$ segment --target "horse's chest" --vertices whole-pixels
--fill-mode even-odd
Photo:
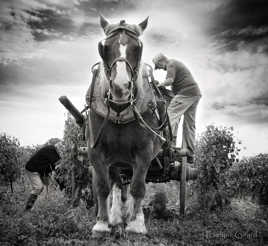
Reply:
[[[113,128],[107,127],[103,134],[100,143],[98,147],[98,152],[101,152],[105,157],[109,163],[124,162],[130,163],[135,161],[135,157],[138,153],[139,146],[142,145],[141,137],[137,136],[137,132],[133,129],[127,127],[121,126],[116,127],[111,127]],[[143,134],[138,134],[141,135]]]
[[[104,141],[102,142],[107,146],[105,147],[111,150],[111,151],[115,151],[126,152],[131,151],[131,150],[136,143],[137,142],[133,137],[133,132],[129,131],[123,131],[119,129],[118,131],[117,129],[115,130],[107,131],[104,137]]]

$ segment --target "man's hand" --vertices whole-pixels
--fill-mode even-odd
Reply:
[[[58,185],[58,184],[55,177],[56,177],[56,173],[54,170],[49,177],[50,178],[50,182],[53,186],[57,187]]]
[[[61,168],[62,164],[61,162],[57,162],[55,166],[55,170],[57,170]]]
[[[158,88],[165,88],[165,85],[161,84],[160,85],[159,83]]]
[[[50,173],[50,178],[53,179],[55,178],[56,174],[55,170],[54,172],[53,170],[51,174]]]
[[[158,86],[171,86],[173,83],[173,79],[172,78],[168,78]]]
[[[153,83],[158,86],[160,83],[158,80],[154,80]]]

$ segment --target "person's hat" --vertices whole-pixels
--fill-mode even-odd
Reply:
[[[167,59],[167,58],[164,54],[160,53],[159,53],[153,58],[152,62],[153,60],[153,63],[157,63],[159,61]]]
[[[168,58],[164,55],[165,54],[159,53],[152,59],[154,60],[152,60],[155,65],[155,69],[158,68],[157,64],[159,63],[157,62],[164,60]]]

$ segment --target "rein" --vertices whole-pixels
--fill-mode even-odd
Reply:
[[[140,126],[145,128],[146,129],[154,135],[158,137],[161,141],[166,142],[167,140],[156,131],[158,130],[162,130],[166,123],[166,119],[157,129],[155,129],[148,124],[144,119],[141,113],[140,113],[135,105],[136,104],[132,104],[132,109],[136,119]],[[91,146],[91,148],[95,148],[97,145],[109,120],[110,110],[111,106],[110,108],[109,102],[110,101],[106,100],[107,109],[108,109],[106,116],[97,134],[96,140],[94,142]]]
[[[91,147],[91,148],[95,148],[97,145],[103,133],[103,131],[105,127],[109,120],[110,110],[110,108],[107,103],[107,106],[108,110],[105,118],[98,132],[96,139]]]
[[[166,139],[163,137],[158,133],[150,126],[146,122],[143,118],[139,111],[138,110],[134,104],[133,107],[133,111],[136,118],[140,125],[141,126],[145,127],[145,128],[158,137],[163,141],[166,142]]]

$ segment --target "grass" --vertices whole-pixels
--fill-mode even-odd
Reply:
[[[7,191],[5,187],[0,187],[0,246],[18,245],[22,246],[41,245],[72,245],[77,246],[81,245],[116,246],[120,245],[125,246],[137,246],[141,245],[149,246],[153,245],[164,246],[170,245],[193,246],[232,245],[237,246],[248,245],[268,245],[268,228],[267,217],[265,220],[264,210],[249,200],[242,200],[234,199],[229,207],[221,211],[216,211],[212,213],[207,213],[198,209],[198,205],[195,198],[194,192],[189,187],[187,197],[187,212],[184,218],[179,215],[179,209],[176,205],[178,189],[178,184],[147,184],[147,194],[144,204],[147,209],[146,223],[148,231],[148,235],[144,236],[130,235],[125,235],[118,239],[113,235],[98,239],[91,239],[91,229],[95,223],[94,210],[87,211],[83,203],[75,210],[70,210],[68,200],[63,193],[51,186],[47,198],[45,190],[38,199],[33,210],[27,214],[23,212],[24,206],[29,194],[29,186],[22,184],[18,184],[14,185],[15,191],[13,194]],[[155,219],[152,215],[147,205],[155,192],[160,190],[164,191],[168,196],[168,208],[172,211],[171,216],[168,220],[160,219]]]

